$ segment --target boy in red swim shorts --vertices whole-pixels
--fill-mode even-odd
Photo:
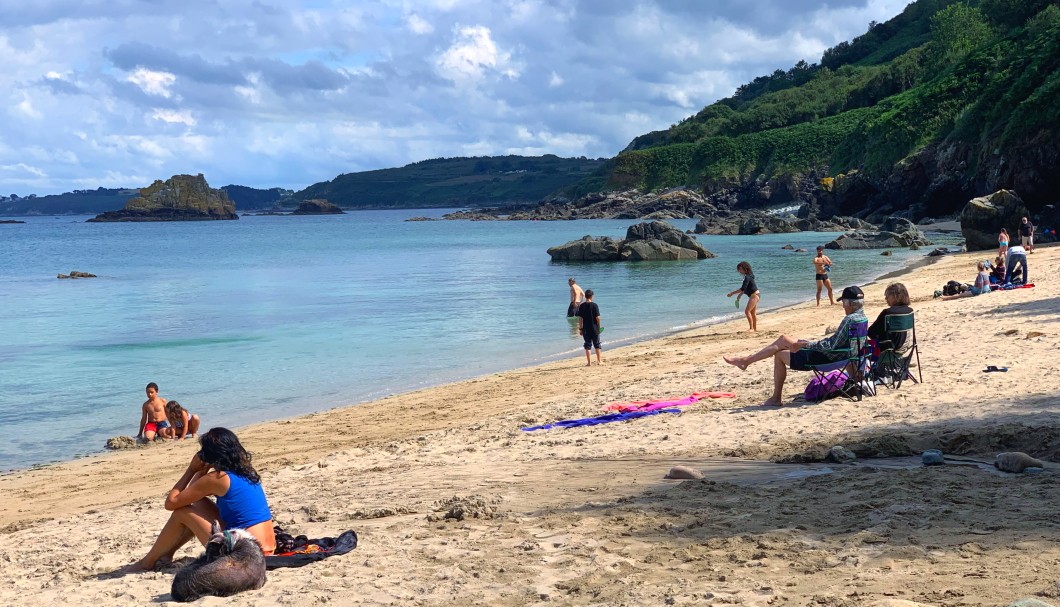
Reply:
[[[158,385],[152,381],[146,387],[147,400],[143,403],[139,431],[136,436],[137,440],[142,438],[148,442],[164,435],[160,431],[169,427],[169,423],[165,411],[166,400],[158,395]]]

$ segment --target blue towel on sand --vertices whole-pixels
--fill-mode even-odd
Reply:
[[[668,408],[649,411],[636,411],[607,414],[599,416],[587,418],[568,420],[564,420],[542,425],[522,428],[522,431],[527,432],[538,430],[545,430],[555,428],[571,428],[575,427],[596,425],[606,423],[631,420],[646,416],[662,413],[673,413],[678,414],[682,411],[677,408]]]

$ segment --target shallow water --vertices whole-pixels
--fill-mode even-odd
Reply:
[[[734,266],[742,259],[753,263],[765,310],[813,298],[811,254],[781,250],[783,244],[810,249],[836,235],[808,233],[748,237],[703,235],[699,240],[719,257],[700,261],[626,264],[552,264],[545,249],[585,235],[622,237],[633,221],[501,222],[405,222],[407,217],[446,211],[362,211],[329,217],[243,217],[239,221],[120,224],[84,224],[85,217],[31,217],[26,224],[0,226],[0,469],[19,468],[100,450],[108,436],[136,434],[146,382],[158,382],[162,395],[201,415],[205,427],[232,426],[332,408],[443,382],[580,354],[580,341],[566,317],[568,275],[596,291],[604,326],[604,348],[742,314],[724,294],[741,285]],[[837,289],[900,268],[915,252],[897,250],[888,258],[875,251],[834,253],[833,282]],[[75,270],[96,273],[97,279],[57,280],[55,275]],[[823,324],[838,322],[838,315],[822,309]],[[694,219],[671,222],[690,230]],[[759,328],[771,328],[765,313]]]

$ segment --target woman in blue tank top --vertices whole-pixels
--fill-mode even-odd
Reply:
[[[234,433],[224,428],[214,428],[200,437],[201,451],[194,456],[186,471],[170,491],[164,505],[172,514],[147,555],[126,569],[131,572],[152,570],[159,562],[170,562],[176,551],[194,537],[205,545],[210,538],[212,521],[219,520],[225,529],[243,528],[257,539],[266,555],[271,554],[276,546],[271,514],[258,474],[251,464],[251,455],[243,447]],[[216,496],[216,503],[210,498]]]

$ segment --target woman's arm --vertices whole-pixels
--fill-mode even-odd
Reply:
[[[172,511],[191,504],[207,496],[227,493],[229,482],[227,476],[219,472],[209,472],[209,466],[202,461],[197,453],[182,476],[169,492],[165,501],[165,509]]]

